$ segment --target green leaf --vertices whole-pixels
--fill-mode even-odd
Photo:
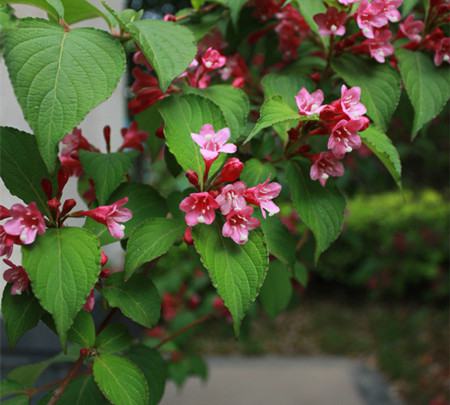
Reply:
[[[20,384],[24,387],[30,387],[34,385],[40,376],[47,368],[51,364],[53,359],[47,360],[18,367],[12,370],[8,373],[7,378],[9,380]]]
[[[296,239],[288,230],[277,216],[273,216],[261,221],[261,227],[264,233],[269,252],[285,264],[293,265],[296,259]]]
[[[234,26],[237,27],[239,20],[240,13],[242,9],[242,7],[246,4],[247,0],[216,0],[216,2],[222,4],[230,9],[230,14],[231,20]]]
[[[430,55],[417,51],[410,51],[403,49],[399,49],[396,53],[398,60],[400,72],[408,95],[415,112],[413,126],[413,137],[428,122],[440,113],[449,99],[450,95],[450,67],[446,66],[436,67],[433,63]]]
[[[304,287],[306,287],[308,282],[308,271],[305,265],[300,262],[296,262],[294,266],[293,273],[295,279]]]
[[[100,250],[98,241],[92,233],[83,229],[66,227],[68,228],[48,229],[44,235],[39,236],[33,246],[22,246],[23,264],[30,278],[33,291],[43,307],[53,316],[61,342],[64,346],[66,339],[66,332],[71,326],[75,317],[85,302],[87,297],[97,281],[100,270]]]
[[[121,324],[110,324],[98,335],[95,343],[96,347],[100,353],[113,353],[122,352],[128,349],[132,342],[132,338],[128,332],[127,328]]]
[[[42,309],[35,297],[30,293],[25,292],[20,295],[11,295],[11,285],[7,285],[3,291],[2,304],[2,312],[5,330],[10,345],[14,346],[23,334],[37,325],[42,314]]]
[[[178,97],[173,96],[162,101],[159,110],[163,118],[165,125],[164,131],[167,145],[174,156],[185,171],[189,170],[193,170],[199,174],[199,178],[202,179],[204,170],[204,161],[200,152],[199,146],[195,144],[191,137],[191,133],[197,133],[204,124],[211,123],[216,131],[227,126],[223,115],[219,108],[213,103],[202,97],[195,95],[185,95]]]
[[[2,401],[2,405],[28,405],[29,403],[29,397],[26,395],[20,395],[10,399]]]
[[[54,172],[57,153],[57,145],[61,138],[79,124],[91,110],[110,96],[116,87],[125,67],[125,57],[121,43],[105,32],[91,28],[79,28],[66,31],[59,25],[40,19],[22,19],[16,29],[8,31],[5,36],[5,60],[16,95],[25,117],[36,136],[41,155],[50,172]]]
[[[139,346],[134,346],[127,355],[133,363],[137,365],[145,375],[149,389],[149,405],[157,405],[160,401],[164,393],[167,376],[167,365],[160,353],[156,350],[141,345]]]
[[[268,273],[262,287],[259,299],[264,310],[270,317],[275,318],[280,313],[287,308],[291,299],[293,291],[289,273],[285,265],[279,261],[272,261],[270,264]]]
[[[260,230],[251,231],[247,243],[239,246],[229,239],[223,237],[219,228],[211,225],[207,226],[200,225],[193,228],[193,235],[196,249],[200,256],[203,264],[208,271],[213,284],[226,306],[232,314],[235,334],[239,335],[240,324],[251,303],[255,300],[264,281],[268,265],[268,254],[263,235]]]
[[[388,136],[374,126],[371,126],[360,134],[360,135],[363,142],[379,159],[384,165],[391,175],[399,188],[401,188],[401,161],[397,150]]]
[[[118,307],[124,315],[141,325],[150,328],[154,326],[158,321],[160,316],[161,299],[159,295],[158,291],[150,279],[145,274],[138,274],[126,282],[124,282],[122,273],[116,273],[107,278],[101,291],[111,307]]]
[[[0,173],[5,185],[12,194],[17,196],[27,203],[34,201],[42,212],[49,214],[47,203],[47,197],[41,186],[41,181],[45,178],[50,179],[47,169],[39,154],[36,139],[34,136],[13,128],[5,127],[0,127]]]
[[[147,404],[149,399],[149,389],[143,373],[134,363],[125,358],[114,355],[107,354],[103,354],[96,357],[94,361],[93,370],[94,379],[100,389],[107,399],[114,405],[126,405]]]
[[[102,153],[79,150],[79,157],[86,175],[94,180],[96,195],[100,204],[105,204],[113,191],[125,180],[125,176],[131,167],[137,154],[133,153],[118,152],[112,153]]]
[[[326,12],[326,8],[323,1],[313,0],[297,0],[298,7],[302,15],[310,27],[316,34],[320,35],[319,32],[318,27],[316,23],[313,18],[317,14]]]
[[[71,381],[58,401],[58,405],[106,405],[108,403],[96,385],[92,376],[93,375],[85,375]]]
[[[341,231],[344,217],[345,199],[337,188],[331,184],[327,184],[326,187],[322,187],[319,182],[311,180],[309,176],[309,165],[304,162],[294,162],[292,161],[288,163],[287,173],[287,181],[289,185],[291,195],[294,206],[301,219],[314,235],[316,242],[315,258],[316,264],[320,256],[337,238]]]
[[[400,100],[401,90],[401,85],[400,78],[397,72],[387,64],[382,64],[352,55],[344,55],[332,61],[332,67],[340,77],[344,79],[349,86],[359,86],[361,89],[361,101],[366,106],[368,116],[373,120],[376,125],[384,130],[388,128],[392,116]]]
[[[61,0],[46,0],[46,1],[56,12],[59,18],[64,18],[64,6]]]
[[[195,94],[206,98],[219,107],[226,121],[226,126],[230,128],[231,135],[230,140],[233,141],[237,140],[243,132],[247,124],[247,119],[250,109],[249,101],[245,92],[240,89],[235,88],[229,85],[214,85],[204,89],[200,89],[186,86],[185,91],[186,94]]]
[[[9,379],[4,379],[0,381],[0,396],[1,398],[9,396],[15,394],[23,393],[25,388],[23,385],[17,382],[8,380]]]
[[[127,251],[125,259],[125,272],[127,280],[133,274],[136,269],[145,263],[153,260],[166,253],[177,240],[181,239],[185,230],[186,226],[182,221],[172,219],[160,218],[151,218],[138,226],[130,235],[127,247]]]
[[[312,116],[306,117],[301,116],[287,104],[283,100],[281,96],[275,96],[265,100],[265,101],[261,108],[260,117],[253,129],[246,139],[245,143],[249,142],[257,134],[264,129],[279,124],[287,124],[287,127],[291,128],[297,124],[302,119],[308,118],[310,120],[316,119]]]
[[[117,242],[117,239],[112,236],[109,232],[106,226],[87,217],[84,226],[84,228],[96,236],[102,246],[104,246],[112,243]],[[125,227],[126,227],[127,223],[124,223]],[[128,208],[128,203],[127,206]]]
[[[276,171],[275,167],[271,164],[267,162],[262,162],[257,159],[253,158],[245,162],[244,170],[242,171],[240,178],[247,186],[251,187],[256,185],[265,181],[269,178],[272,180],[276,177]]]
[[[133,38],[138,44],[140,48],[149,62],[156,71],[162,91],[166,91],[172,81],[182,73],[189,65],[195,57],[197,50],[192,33],[185,27],[173,23],[147,19],[134,22],[128,25],[128,29]]]
[[[81,310],[75,319],[72,327],[68,333],[68,339],[72,342],[77,343],[84,348],[89,348],[93,346],[95,342],[96,338],[95,326],[93,318],[91,314],[83,310]]]

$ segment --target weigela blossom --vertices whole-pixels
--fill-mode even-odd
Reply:
[[[260,207],[263,217],[266,218],[266,210],[270,217],[280,211],[279,207],[271,200],[277,197],[280,193],[282,188],[280,184],[275,182],[271,182],[268,178],[264,183],[259,184],[246,190],[245,197],[247,201]]]
[[[124,236],[124,227],[123,223],[126,222],[132,218],[132,212],[128,209],[122,207],[128,202],[128,198],[125,197],[110,205],[100,206],[94,209],[86,211],[82,211],[79,215],[87,216],[107,226],[108,230],[113,237],[117,239],[122,239]]]
[[[34,202],[33,202],[26,206],[19,204],[15,204],[10,208],[11,219],[4,224],[4,231],[8,234],[14,236],[18,236],[22,244],[27,245],[33,243],[37,235],[45,233],[46,227],[44,219]]]
[[[360,102],[361,90],[359,87],[353,87],[349,89],[344,85],[342,85],[341,90],[341,95],[340,104],[343,110],[351,119],[355,119],[359,118],[365,114],[367,110],[365,106]]]
[[[64,172],[69,176],[80,176],[83,170],[79,158],[79,150],[98,151],[98,149],[91,145],[87,139],[83,135],[81,129],[75,127],[72,132],[66,135],[61,142],[61,151],[59,155],[59,159]]]
[[[340,120],[333,129],[328,141],[328,147],[333,153],[337,158],[342,158],[347,153],[360,148],[361,144],[361,139],[357,132],[363,128],[364,124],[363,120]]]
[[[319,181],[322,186],[325,186],[327,181],[329,177],[341,177],[344,173],[344,167],[341,161],[338,160],[335,155],[331,152],[322,152],[313,158],[313,163],[310,170],[310,175],[311,179]]]
[[[388,20],[384,12],[384,6],[379,2],[373,2],[369,3],[368,0],[362,0],[358,9],[356,13],[356,19],[358,26],[361,30],[363,34],[366,38],[374,38],[374,29],[380,28],[388,24]]]
[[[0,256],[3,256],[10,257],[12,253],[14,244],[20,244],[20,239],[16,236],[10,235],[5,231],[3,226],[0,225]]]
[[[246,207],[246,199],[243,197],[247,189],[246,185],[240,181],[232,184],[229,184],[222,188],[221,192],[216,198],[216,202],[219,204],[222,215],[227,215],[231,210],[239,211]]]
[[[374,38],[365,40],[367,41],[362,42],[368,46],[371,57],[380,63],[384,63],[386,57],[394,54],[394,48],[390,41],[392,37],[392,32],[388,29],[381,29],[374,32]]]
[[[224,56],[217,50],[211,47],[204,52],[204,53],[201,58],[202,63],[205,68],[209,70],[214,70],[222,68],[226,63],[227,58]]]
[[[179,206],[180,210],[186,213],[185,218],[186,224],[191,227],[201,223],[210,224],[214,222],[215,218],[215,210],[219,208],[219,205],[214,198],[209,192],[202,192],[198,193],[192,193],[181,202]]]
[[[248,206],[244,208],[236,211],[234,210],[228,213],[226,217],[226,221],[222,229],[222,235],[225,237],[230,237],[235,243],[240,244],[244,244],[248,241],[249,231],[255,229],[260,226],[260,221],[256,218],[252,218],[253,211],[253,207]]]
[[[122,150],[128,148],[137,150],[142,152],[144,149],[143,144],[147,139],[149,135],[147,132],[138,129],[138,125],[136,121],[133,121],[129,128],[125,128],[121,129],[121,134],[123,138],[123,142],[119,150]]]
[[[434,62],[436,66],[440,66],[443,62],[449,63],[450,65],[450,37],[443,37],[439,42],[435,50]]]
[[[11,295],[21,295],[25,291],[29,289],[30,280],[25,270],[22,266],[18,266],[13,263],[7,259],[3,259],[4,263],[10,267],[3,273],[3,277],[6,282],[12,284],[11,289]]]
[[[300,114],[309,116],[311,115],[318,114],[323,109],[322,104],[324,99],[324,95],[322,90],[317,90],[310,94],[307,89],[303,87],[298,93],[295,97],[296,103]]]
[[[373,3],[379,4],[380,7],[385,17],[391,22],[396,22],[400,21],[401,17],[401,15],[398,9],[401,5],[403,1],[404,0],[374,0]]]
[[[421,32],[422,34],[424,27],[424,22],[419,20],[415,20],[413,15],[409,15],[399,26],[400,32],[406,37],[410,40],[414,42],[421,42],[422,38]]]
[[[325,13],[321,13],[314,16],[313,19],[317,24],[319,29],[319,33],[324,36],[334,35],[338,36],[342,36],[346,33],[345,25],[347,13],[343,11],[339,12],[335,7],[329,7]]]
[[[195,143],[200,146],[200,152],[207,163],[213,161],[218,157],[219,153],[235,153],[237,149],[235,144],[226,143],[230,137],[230,132],[229,128],[223,128],[216,132],[211,124],[203,125],[198,134],[192,132],[191,136]]]
[[[360,0],[338,0],[339,3],[343,5],[346,5],[347,6],[358,2]]]

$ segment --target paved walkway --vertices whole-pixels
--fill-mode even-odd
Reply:
[[[399,401],[394,399],[389,387],[382,376],[359,362],[343,358],[325,357],[301,357],[291,358],[269,357],[257,358],[228,357],[226,358],[209,358],[209,378],[206,384],[197,379],[190,379],[180,391],[171,383],[166,388],[166,393],[161,405],[322,405],[399,405]]]

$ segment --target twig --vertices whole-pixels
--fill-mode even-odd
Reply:
[[[117,308],[112,308],[108,314],[102,322],[99,327],[98,332],[97,330],[97,335],[101,333],[106,327],[112,319],[116,312],[117,312]]]

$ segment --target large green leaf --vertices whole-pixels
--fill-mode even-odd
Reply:
[[[102,153],[79,150],[79,156],[85,173],[94,180],[96,195],[100,204],[105,204],[113,191],[125,180],[125,176],[131,167],[136,154],[132,153],[119,152],[111,153]]]
[[[143,326],[150,328],[154,326],[158,321],[160,316],[161,299],[159,295],[158,291],[152,282],[147,276],[139,273],[126,282],[123,279],[123,273],[117,273],[110,276],[105,282],[102,292],[111,307],[118,307],[124,315]]]
[[[309,165],[304,162],[296,162],[292,161],[288,163],[287,172],[287,181],[289,185],[291,195],[294,206],[301,219],[314,235],[316,241],[315,260],[318,261],[320,254],[326,250],[334,240],[336,240],[341,231],[344,217],[345,199],[337,188],[331,184],[327,184],[326,187],[322,187],[319,182],[311,180],[309,176]]]
[[[60,405],[105,405],[109,402],[105,399],[95,383],[92,375],[85,375],[72,380],[60,398],[57,403]]]
[[[160,401],[164,393],[167,376],[167,365],[160,353],[156,350],[155,350],[142,345],[138,346],[134,346],[126,356],[141,369],[145,376],[149,387],[149,405],[157,405]]]
[[[400,189],[401,187],[401,161],[397,150],[388,136],[374,126],[371,126],[360,134],[362,140],[365,145],[379,158],[391,175]]]
[[[368,116],[372,119],[377,126],[384,130],[388,128],[392,116],[399,102],[401,93],[401,85],[400,78],[397,72],[387,64],[381,64],[349,54],[339,57],[333,61],[332,66],[339,76],[344,79],[349,86],[359,86],[361,89],[361,100],[366,107]]]
[[[95,343],[97,350],[101,353],[111,353],[109,354],[120,352],[127,350],[130,346],[132,342],[132,338],[127,329],[124,325],[120,324],[110,324],[102,331],[98,335]]]
[[[96,357],[94,361],[93,370],[94,380],[107,399],[114,405],[128,405],[147,404],[149,399],[149,389],[143,372],[133,363],[128,359],[114,355],[107,354],[103,354]]]
[[[83,310],[81,310],[76,317],[72,326],[68,333],[68,339],[72,342],[77,343],[85,348],[89,348],[93,346],[95,342],[96,337],[95,326],[93,318],[91,314]]]
[[[250,107],[248,98],[244,91],[233,87],[229,85],[214,85],[204,89],[200,89],[186,86],[185,93],[190,94],[196,94],[206,98],[211,101],[219,107],[225,119],[227,125],[230,129],[231,135],[230,140],[234,141],[238,139],[246,127],[247,121],[247,117],[249,113]]]
[[[38,237],[37,241],[32,246],[22,246],[23,258],[23,264],[30,278],[33,291],[43,307],[53,316],[57,330],[63,345],[65,344],[67,331],[71,326],[75,317],[85,302],[99,275],[100,269],[100,248],[97,238],[87,230],[67,227],[68,228],[48,229],[44,235]]]
[[[204,124],[211,123],[216,131],[222,128],[226,127],[226,121],[219,107],[210,101],[202,97],[195,95],[187,95],[178,97],[173,96],[162,101],[159,110],[163,118],[165,125],[164,131],[167,144],[170,150],[184,170],[193,170],[199,174],[200,180],[204,171],[204,162],[198,145],[194,143],[191,137],[191,133],[197,133]]]
[[[203,264],[208,271],[213,284],[226,306],[232,314],[235,333],[238,335],[240,330],[240,324],[251,303],[255,300],[264,281],[268,265],[268,254],[263,235],[260,230],[250,231],[249,240],[243,245],[237,245],[228,238],[223,237],[219,228],[212,225],[201,225],[193,228],[193,235],[196,249],[200,255]]]
[[[46,167],[39,154],[35,136],[31,135],[13,128],[4,127],[0,127],[0,173],[1,177],[11,194],[18,196],[27,203],[35,201],[40,210],[45,213],[49,213],[47,203],[47,197],[41,186],[42,179],[46,178],[50,178]]]
[[[292,265],[294,264],[296,257],[296,240],[293,236],[282,223],[280,219],[276,216],[273,216],[261,221],[261,226],[264,233],[269,252],[285,264]]]
[[[270,317],[274,318],[285,309],[286,309],[292,296],[292,285],[290,279],[290,273],[284,264],[279,261],[272,261],[270,264],[268,273],[262,287],[259,299],[265,311]]]
[[[256,185],[265,181],[269,178],[272,180],[276,177],[276,171],[275,167],[271,164],[267,162],[262,162],[257,159],[253,158],[245,162],[245,165],[240,177],[241,180],[246,183],[247,186],[251,187]]]
[[[64,135],[72,130],[95,107],[110,96],[115,88],[123,72],[125,65],[124,52],[121,43],[105,32],[90,28],[79,28],[67,31],[59,25],[40,19],[22,19],[16,29],[10,30],[5,34],[5,61],[17,98],[27,120],[36,136],[39,149],[45,163],[51,172],[56,165],[57,144]]]
[[[138,267],[145,263],[153,260],[166,253],[176,241],[182,238],[186,225],[180,220],[161,218],[152,218],[140,224],[130,235],[127,247],[127,251],[125,261],[125,270],[126,278],[130,277]]]
[[[166,22],[147,19],[133,22],[127,26],[130,33],[156,72],[158,77],[161,89],[165,91],[173,80],[181,74],[189,65],[195,57],[197,51],[193,35],[188,28],[178,25],[172,22]]]
[[[42,314],[42,309],[38,302],[32,294],[25,292],[20,295],[11,295],[11,286],[7,285],[3,291],[2,304],[2,312],[5,330],[10,345],[14,346],[23,334],[27,331],[35,327],[38,323]]]
[[[410,51],[403,49],[399,49],[396,53],[398,60],[400,72],[408,95],[415,112],[413,126],[413,137],[428,122],[440,113],[449,99],[450,95],[450,67],[446,66],[436,67],[433,63],[430,55],[416,51]]]

